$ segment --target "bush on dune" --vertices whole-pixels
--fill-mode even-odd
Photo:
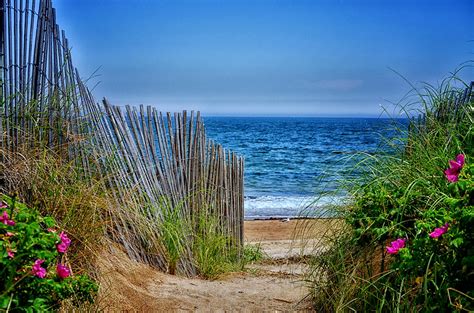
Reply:
[[[162,199],[159,208],[154,208],[163,213],[163,219],[158,224],[159,234],[158,239],[162,246],[167,264],[168,272],[174,275],[179,265],[183,258],[191,256],[198,275],[203,278],[208,279],[216,279],[222,274],[242,270],[246,264],[256,261],[262,258],[260,248],[248,245],[242,248],[232,242],[232,237],[221,232],[221,224],[225,221],[220,221],[212,212],[210,208],[203,208],[195,215],[193,220],[184,219],[180,213],[180,208],[171,206],[170,200]]]
[[[66,232],[60,230],[52,217],[43,217],[36,211],[8,197],[4,197],[1,203],[0,230],[0,275],[2,279],[0,283],[0,310],[38,312],[58,310],[63,300],[69,300],[76,305],[93,302],[98,287],[87,275],[74,273],[71,269],[67,256],[68,251],[73,245]]]
[[[95,255],[101,250],[101,240],[106,231],[107,221],[106,208],[110,207],[111,200],[105,192],[103,179],[85,178],[83,169],[73,160],[67,160],[59,153],[45,147],[33,148],[29,147],[24,149],[19,148],[16,152],[3,152],[4,157],[0,167],[0,172],[4,178],[6,188],[2,191],[7,194],[14,190],[20,200],[29,206],[37,208],[41,214],[51,216],[57,221],[61,228],[67,231],[76,242],[70,255],[73,268],[79,270],[86,269],[93,272]]]
[[[474,223],[474,140],[472,101],[460,107],[453,106],[454,98],[463,96],[464,88],[456,88],[452,86],[453,79],[447,79],[437,89],[427,85],[425,95],[419,95],[424,119],[421,123],[411,123],[408,133],[401,129],[401,137],[407,138],[405,144],[395,155],[372,156],[362,163],[366,170],[365,176],[351,185],[352,202],[341,214],[347,225],[337,238],[332,238],[331,248],[313,259],[313,272],[323,272],[324,276],[312,277],[313,295],[316,309],[328,311],[354,310],[361,311],[433,311],[474,310],[474,289],[471,284],[474,279],[474,238],[472,230]]]
[[[20,208],[16,219],[17,225],[25,225],[18,222],[17,218],[28,216],[23,222],[32,224],[26,228],[29,236],[40,236],[31,240],[31,253],[35,248],[40,250],[35,252],[44,255],[37,260],[43,260],[42,264],[37,264],[38,270],[48,269],[48,273],[58,269],[53,261],[59,251],[45,252],[46,246],[38,246],[38,242],[49,246],[51,242],[44,242],[45,238],[57,240],[58,235],[44,233],[44,229],[54,224],[56,229],[61,229],[74,243],[67,250],[67,265],[71,273],[82,273],[87,276],[80,275],[66,280],[46,276],[42,281],[35,280],[28,276],[23,280],[26,284],[7,286],[8,282],[16,278],[12,276],[5,280],[3,297],[8,297],[7,306],[19,310],[31,309],[36,310],[56,310],[66,307],[73,310],[76,304],[80,304],[82,309],[94,300],[98,286],[90,279],[97,280],[96,257],[103,249],[103,239],[108,226],[106,209],[111,207],[112,202],[105,192],[103,179],[86,178],[83,170],[75,160],[67,160],[61,152],[40,145],[36,147],[17,147],[16,151],[3,150],[0,171],[2,178],[2,192],[6,194],[16,194],[16,200],[26,204],[16,203]],[[8,261],[9,269],[25,274],[25,269],[32,265],[30,257],[14,264],[4,252],[4,262]],[[19,236],[8,238],[4,237],[4,243],[18,245]],[[6,275],[7,267],[2,269],[2,277]],[[65,273],[66,269],[61,267],[58,273]],[[61,260],[66,260],[63,253]],[[25,292],[32,296],[24,296]],[[29,289],[35,289],[34,293]]]

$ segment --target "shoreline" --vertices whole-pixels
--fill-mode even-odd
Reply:
[[[323,220],[334,219],[338,219],[337,217],[333,217],[329,216],[325,217],[325,216],[316,217],[308,216],[273,216],[271,217],[244,217],[244,222],[251,221],[271,221],[278,220],[280,221],[285,219],[294,220]]]

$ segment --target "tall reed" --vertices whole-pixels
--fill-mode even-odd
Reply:
[[[315,255],[308,276],[316,310],[332,312],[355,311],[399,312],[433,310],[449,310],[472,307],[472,290],[464,281],[473,275],[464,262],[473,255],[466,246],[472,239],[465,229],[470,205],[474,205],[472,199],[452,200],[460,195],[452,192],[457,185],[448,183],[442,172],[448,167],[448,161],[459,154],[465,154],[467,162],[472,160],[474,149],[473,96],[472,85],[460,84],[456,77],[449,77],[438,86],[425,85],[422,89],[413,91],[418,100],[409,106],[400,106],[400,110],[410,122],[409,129],[399,128],[399,136],[390,142],[396,153],[365,156],[359,164],[362,174],[358,179],[345,183],[351,196],[347,205],[338,208],[338,212],[345,225],[338,234],[324,237],[327,249]],[[386,248],[395,238],[405,238],[408,247],[395,256],[389,255]],[[453,229],[441,240],[436,241],[428,236],[429,232],[448,221]],[[452,201],[467,201],[464,210],[456,206]],[[460,292],[454,297],[448,297],[450,288]],[[467,171],[463,179],[469,184],[470,175]],[[421,112],[421,118],[415,118]]]

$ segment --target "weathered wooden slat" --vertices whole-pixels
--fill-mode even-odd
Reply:
[[[0,0],[0,23],[1,27],[0,32],[0,101],[3,103],[0,107],[0,149],[6,149],[4,139],[5,137],[4,132],[4,128],[3,123],[8,124],[7,120],[6,101],[6,94],[4,90],[6,87],[5,78],[6,69],[5,46],[5,31],[6,27],[5,10],[5,0]],[[3,158],[3,153],[1,157]],[[8,134],[8,128],[7,131]]]
[[[12,56],[12,18],[11,14],[12,8],[11,0],[8,0],[6,9],[7,15],[7,20],[5,29],[7,30],[7,40],[5,40],[5,44],[8,57],[8,64],[6,68],[8,75],[8,91],[6,94],[6,98],[9,101],[5,103],[5,108],[8,109],[6,115],[6,119],[7,123],[6,127],[7,131],[7,139],[9,149],[13,150],[16,148],[11,141],[13,136],[12,128],[14,127],[12,124],[11,118],[13,114],[15,104],[14,93],[14,79],[13,70],[14,66]]]

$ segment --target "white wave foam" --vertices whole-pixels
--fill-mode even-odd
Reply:
[[[309,216],[318,217],[329,217],[335,214],[328,211],[328,205],[339,201],[332,197],[322,197],[316,200],[314,197],[300,196],[258,196],[256,197],[246,197],[244,202],[245,214],[245,218],[249,219],[262,218],[269,218],[274,217],[278,218],[289,217]]]

